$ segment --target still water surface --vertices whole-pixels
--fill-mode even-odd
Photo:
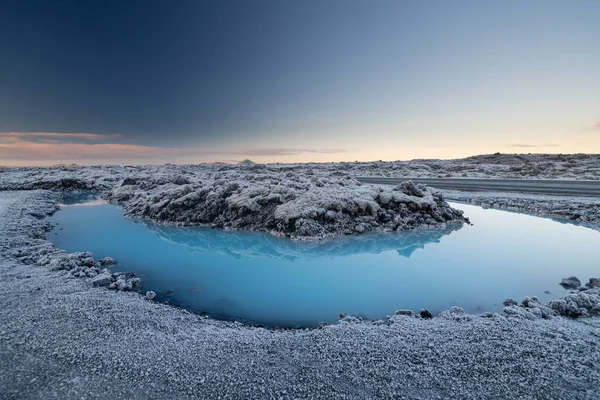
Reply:
[[[535,295],[545,302],[565,292],[558,284],[561,278],[574,275],[585,281],[590,277],[599,275],[600,233],[587,228],[526,215],[452,203],[454,207],[464,210],[474,226],[452,226],[443,230],[419,230],[408,233],[374,234],[357,237],[346,237],[318,242],[295,242],[263,233],[237,232],[195,227],[178,228],[138,222],[124,218],[121,209],[99,201],[64,206],[50,219],[54,227],[48,236],[58,247],[71,251],[91,251],[96,259],[111,256],[120,262],[113,270],[135,272],[142,280],[142,289],[156,291],[158,300],[221,318],[230,318],[272,326],[313,326],[320,322],[335,322],[341,312],[371,319],[383,318],[398,309],[428,309],[434,313],[458,304],[468,312],[499,311],[506,296],[520,300],[527,295]]]

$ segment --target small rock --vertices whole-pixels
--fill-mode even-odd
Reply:
[[[568,278],[563,278],[560,283],[561,286],[566,289],[575,289],[580,288],[581,284],[580,280],[576,277],[572,276]]]
[[[550,302],[550,307],[561,315],[570,316],[568,317],[576,318],[581,315],[579,308],[572,298],[567,299],[569,300],[561,299],[557,299]]]
[[[100,265],[103,266],[116,265],[117,263],[113,258],[109,257],[106,257],[99,260]]]
[[[177,177],[174,181],[173,183],[177,185],[181,185],[188,184],[191,182],[189,180],[183,177]]]
[[[437,316],[440,318],[452,320],[459,322],[470,321],[472,320],[472,317],[464,312],[464,309],[456,306],[452,306],[449,310],[443,311]]]
[[[543,316],[542,312],[540,308],[529,308],[527,311],[531,313],[537,317],[538,318],[543,318]]]
[[[503,312],[509,317],[514,317],[522,319],[534,320],[536,319],[536,315],[522,308],[515,305],[510,305],[512,306],[507,306],[503,308]]]
[[[154,291],[147,291],[145,295],[145,298],[148,300],[153,300],[155,298],[156,294]]]
[[[141,281],[140,278],[134,277],[130,279],[129,278],[128,282],[131,286],[130,289],[135,291],[139,291],[141,285]]]
[[[517,305],[518,303],[514,300],[510,298],[507,298],[503,303],[503,305],[508,307],[511,306]]]
[[[426,309],[421,309],[420,312],[420,316],[424,319],[431,319],[433,317],[431,313]]]
[[[127,282],[125,279],[119,278],[115,283],[116,289],[122,291],[126,290],[128,288],[127,286]]]
[[[122,183],[121,186],[136,185],[137,183],[138,182],[134,179],[130,178],[125,178]]]
[[[424,195],[423,191],[422,191],[421,187],[417,187],[413,182],[409,180],[410,181],[406,181],[399,184],[396,189],[408,195],[419,197],[423,197]]]
[[[585,286],[589,288],[600,287],[600,279],[598,278],[590,278],[588,283],[585,284]]]
[[[413,316],[413,311],[411,310],[397,310],[395,313],[395,315]]]
[[[91,281],[94,286],[108,286],[112,283],[112,279],[113,279],[111,275],[103,274],[93,277]]]

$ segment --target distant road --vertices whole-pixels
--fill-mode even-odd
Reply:
[[[556,195],[585,196],[600,197],[600,181],[549,180],[489,179],[455,178],[413,178],[405,177],[395,178],[373,177],[357,177],[358,180],[364,183],[394,185],[407,180],[411,180],[416,183],[422,183],[440,189],[470,191],[494,191],[537,194]]]

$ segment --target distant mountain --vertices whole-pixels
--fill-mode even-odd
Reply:
[[[73,163],[70,164],[54,164],[50,166],[53,167],[65,167],[67,166],[72,167],[76,167],[80,165]]]
[[[238,163],[239,165],[250,166],[256,165],[256,163],[249,159],[244,159],[246,160],[241,161]]]

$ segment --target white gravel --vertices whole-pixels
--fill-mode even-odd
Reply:
[[[131,398],[150,399],[207,398],[264,399],[312,398],[479,399],[600,399],[600,318],[567,319],[562,317],[526,319],[519,316],[472,316],[455,309],[431,320],[395,315],[385,321],[367,322],[346,318],[337,324],[313,330],[270,330],[214,320],[150,301],[135,292],[116,292],[92,286],[89,278],[76,278],[67,270],[55,271],[31,264],[25,252],[29,252],[36,257],[56,251],[43,239],[45,213],[52,211],[56,195],[43,191],[0,192],[0,387],[0,399],[36,399]]]

